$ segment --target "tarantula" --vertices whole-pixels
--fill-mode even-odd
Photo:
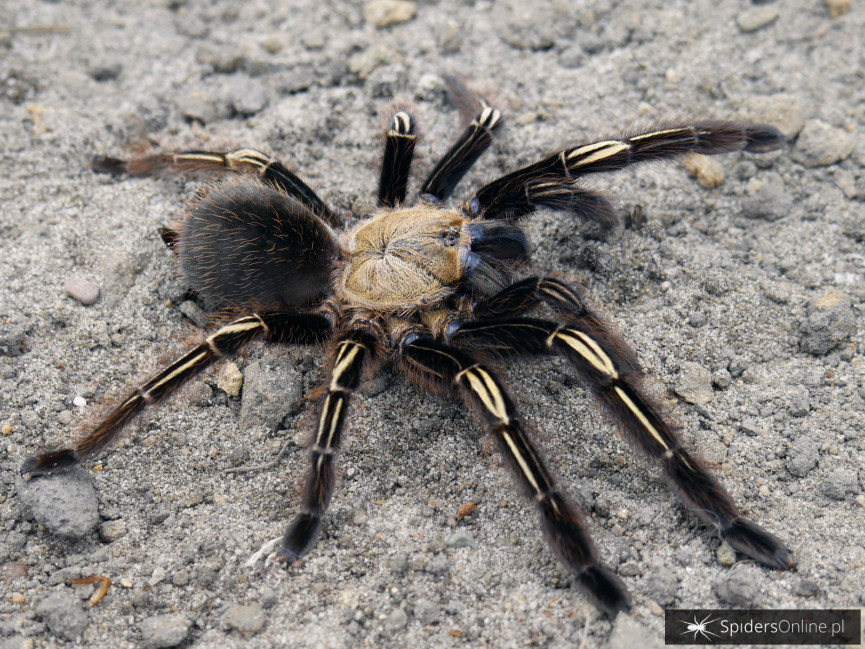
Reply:
[[[674,158],[688,153],[767,152],[783,146],[785,139],[773,126],[713,121],[659,127],[655,130],[566,148],[490,182],[454,209],[443,205],[467,170],[488,147],[503,121],[500,111],[476,97],[477,114],[425,180],[417,200],[406,202],[410,169],[418,135],[415,116],[406,108],[398,108],[389,119],[378,189],[378,210],[348,230],[337,233],[338,218],[304,182],[277,160],[249,148],[230,152],[186,151],[145,156],[126,160],[98,156],[93,163],[95,171],[146,177],[160,172],[229,171],[238,173],[206,189],[177,225],[162,230],[163,239],[175,251],[184,282],[213,310],[231,310],[236,317],[135,390],[91,432],[70,447],[27,459],[21,470],[25,479],[57,472],[94,457],[113,442],[124,427],[144,409],[175,393],[183,383],[257,339],[288,345],[325,343],[330,353],[329,371],[298,511],[282,539],[278,557],[291,565],[312,549],[335,487],[335,461],[351,396],[362,380],[387,361],[424,389],[463,401],[495,439],[522,489],[537,508],[547,543],[591,601],[610,615],[629,610],[629,593],[620,579],[601,563],[579,507],[557,484],[523,425],[515,404],[487,362],[530,356],[563,355],[635,445],[660,462],[672,490],[699,519],[714,526],[730,546],[771,568],[790,569],[793,556],[781,541],[742,515],[729,495],[695,455],[684,448],[665,414],[640,388],[642,373],[634,354],[614,330],[591,310],[583,287],[549,277],[520,275],[530,255],[521,220],[539,209],[559,210],[608,228],[616,217],[606,198],[581,186],[578,179],[585,174],[619,170],[639,162]],[[529,315],[544,308],[553,320]]]

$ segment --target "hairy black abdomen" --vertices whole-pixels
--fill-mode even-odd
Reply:
[[[278,308],[284,306],[306,304],[329,291],[331,271],[340,254],[338,241],[330,228],[307,208],[287,195],[258,183],[252,183],[247,179],[230,179],[211,189],[186,215],[179,230],[176,249],[185,281],[213,308],[249,305]]]

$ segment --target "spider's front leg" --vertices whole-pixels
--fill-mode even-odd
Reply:
[[[588,533],[581,510],[557,486],[521,423],[514,405],[496,377],[486,368],[458,348],[440,343],[431,338],[408,334],[401,344],[401,362],[406,374],[416,382],[446,396],[461,398],[468,407],[479,414],[487,429],[495,438],[525,493],[535,502],[541,515],[542,526],[548,543],[563,564],[574,576],[578,584],[595,605],[610,615],[629,610],[629,596],[623,583],[608,569],[599,562],[597,550]]]
[[[295,516],[284,536],[278,554],[280,559],[291,565],[302,557],[313,547],[320,529],[322,518],[331,501],[335,480],[335,456],[339,449],[345,419],[351,395],[357,389],[364,374],[373,372],[379,363],[382,332],[378,325],[369,320],[357,318],[351,322],[347,331],[337,336],[332,344],[336,351],[326,393],[322,405],[317,428],[311,446],[309,471],[301,495],[300,513]]]
[[[716,527],[721,537],[737,550],[772,568],[789,569],[793,567],[793,556],[780,540],[740,514],[736,505],[726,491],[707,471],[700,460],[689,453],[661,411],[639,388],[642,376],[634,355],[622,339],[587,307],[580,291],[552,279],[530,278],[505,289],[497,295],[478,304],[484,319],[463,324],[453,333],[452,343],[481,348],[503,357],[559,354],[569,361],[585,384],[589,385],[609,413],[615,417],[632,442],[661,463],[671,488],[687,507],[702,520]],[[532,318],[522,318],[503,315],[511,308],[511,313],[529,310],[544,302],[564,317],[565,321],[561,323]]]
[[[114,441],[125,427],[148,406],[160,402],[173,394],[185,383],[216,362],[236,354],[256,338],[262,337],[269,342],[289,344],[313,344],[326,339],[331,329],[329,317],[315,313],[298,313],[281,312],[260,315],[255,314],[237,319],[222,327],[199,344],[138,388],[116,408],[91,433],[79,440],[71,447],[28,458],[21,467],[22,477],[27,480],[67,469],[97,455]]]
[[[621,170],[641,162],[677,158],[689,153],[712,155],[741,150],[754,153],[768,152],[780,148],[787,141],[775,127],[761,124],[741,124],[719,121],[708,121],[687,125],[673,125],[630,136],[571,147],[508,174],[484,186],[462,207],[466,213],[488,219],[519,219],[540,208],[569,211],[607,228],[615,222],[615,211],[604,197],[575,185],[576,180],[586,174]]]

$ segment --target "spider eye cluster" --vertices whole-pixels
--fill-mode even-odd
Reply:
[[[459,230],[455,229],[442,230],[441,237],[443,245],[448,247],[452,247],[456,246],[459,242]]]

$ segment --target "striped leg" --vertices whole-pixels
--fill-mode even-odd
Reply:
[[[377,364],[380,334],[371,323],[367,323],[364,329],[358,328],[351,330],[344,336],[336,341],[336,354],[327,391],[323,402],[317,430],[311,447],[309,472],[301,496],[300,513],[295,516],[284,536],[278,554],[280,559],[291,564],[303,557],[313,547],[321,526],[321,520],[331,500],[335,481],[335,456],[339,448],[346,414],[351,394],[357,389],[364,371],[372,371]]]
[[[561,324],[538,319],[520,318],[482,320],[463,324],[452,337],[452,343],[490,350],[502,356],[559,354],[568,359],[582,380],[589,385],[608,411],[616,418],[632,442],[661,463],[671,488],[687,507],[701,519],[717,528],[721,537],[737,550],[770,567],[789,570],[793,564],[792,554],[781,541],[741,515],[732,499],[718,482],[710,475],[701,462],[686,450],[671,425],[638,387],[642,376],[636,368],[632,354],[623,341],[608,327],[592,316]]]
[[[463,176],[489,146],[496,130],[501,126],[502,120],[501,112],[480,99],[481,109],[461,135],[457,141],[435,167],[423,184],[420,194],[435,202],[443,201],[450,195]]]
[[[379,204],[392,209],[405,202],[408,183],[415,145],[417,140],[415,119],[407,110],[399,110],[391,116],[390,126],[386,135],[385,146],[378,192],[378,198]]]
[[[332,225],[338,224],[339,220],[309,186],[277,160],[253,149],[242,149],[232,152],[196,151],[186,151],[158,154],[126,160],[101,156],[94,157],[91,164],[94,170],[101,173],[118,174],[127,173],[133,176],[151,176],[163,171],[182,173],[205,171],[229,171],[243,173],[256,173],[264,183],[293,197],[305,205],[317,216]]]
[[[21,473],[25,480],[63,470],[97,455],[114,441],[126,425],[150,405],[160,402],[176,392],[179,387],[215,362],[238,353],[244,346],[259,337],[271,342],[290,344],[310,344],[323,341],[329,335],[331,326],[328,317],[312,313],[274,313],[242,317],[224,326],[138,388],[115,409],[96,429],[69,448],[54,451],[27,459],[22,466]]]
[[[568,148],[506,175],[481,188],[466,204],[464,209],[473,216],[495,219],[514,219],[523,217],[539,207],[573,211],[586,218],[605,224],[613,217],[612,210],[606,200],[596,194],[574,187],[574,180],[584,174],[619,170],[643,161],[670,159],[690,153],[711,155],[741,150],[758,153],[779,149],[786,141],[776,128],[766,125],[744,124],[717,121],[665,127],[655,131]]]
[[[547,541],[565,567],[572,572],[581,588],[596,606],[613,616],[619,611],[629,611],[629,598],[625,586],[611,571],[600,564],[596,549],[589,535],[580,509],[558,488],[520,422],[515,407],[495,376],[460,349],[439,343],[431,338],[416,338],[403,345],[401,357],[402,365],[409,377],[439,393],[461,398],[470,409],[478,413],[486,428],[497,440],[502,451],[524,491],[537,505]]]

